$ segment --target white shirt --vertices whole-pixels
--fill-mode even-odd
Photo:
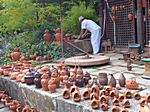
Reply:
[[[86,29],[90,31],[91,32],[95,31],[96,30],[100,29],[100,25],[99,27],[94,21],[86,19],[84,19],[81,24],[81,29]]]

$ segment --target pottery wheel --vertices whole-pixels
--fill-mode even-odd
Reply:
[[[110,62],[110,58],[106,56],[96,55],[92,55],[86,56],[88,55],[84,56],[77,56],[65,59],[65,64],[68,65],[73,66],[78,65],[83,66],[87,66],[100,65],[105,64]]]

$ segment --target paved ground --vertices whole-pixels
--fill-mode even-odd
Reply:
[[[13,111],[9,110],[8,106],[7,108],[3,103],[0,103],[0,112],[11,112]]]

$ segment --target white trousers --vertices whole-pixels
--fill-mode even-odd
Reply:
[[[91,33],[91,41],[93,52],[93,54],[95,54],[99,52],[100,44],[101,36],[101,32],[99,28],[98,30],[96,30],[92,32]]]

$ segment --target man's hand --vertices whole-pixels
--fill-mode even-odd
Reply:
[[[82,36],[79,35],[78,38],[78,40],[80,40]]]

